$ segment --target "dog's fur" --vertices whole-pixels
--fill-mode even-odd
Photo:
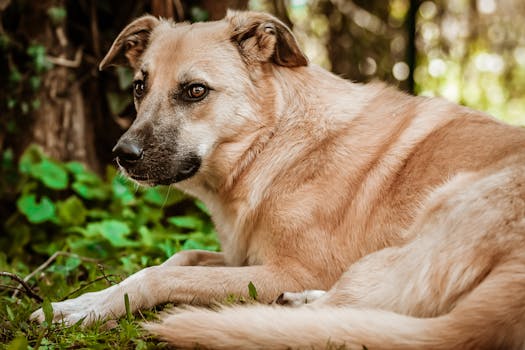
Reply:
[[[223,21],[193,24],[175,24],[149,16],[139,18],[123,30],[100,65],[129,64],[136,71],[136,79],[145,83],[144,95],[136,100],[138,118],[119,142],[131,142],[144,149],[140,159],[122,166],[130,177],[147,184],[170,183],[204,201],[212,213],[224,253],[189,251],[178,253],[162,265],[141,270],[116,286],[53,305],[56,319],[71,323],[84,318],[84,323],[125,314],[123,294],[128,293],[133,311],[166,302],[207,304],[225,299],[229,294],[247,295],[250,280],[257,287],[259,302],[270,302],[285,291],[298,292],[309,289],[331,290],[312,303],[298,308],[259,305],[212,310],[188,308],[164,316],[161,323],[146,325],[149,330],[179,347],[242,348],[323,348],[330,344],[337,346],[398,349],[419,348],[523,348],[525,344],[525,132],[492,119],[482,113],[441,100],[409,96],[383,84],[355,85],[307,62],[289,29],[270,15],[247,12],[230,12]],[[209,93],[200,102],[184,102],[185,84],[194,82],[210,87]],[[302,295],[286,294],[284,299],[292,302]],[[43,320],[41,309],[32,317]]]

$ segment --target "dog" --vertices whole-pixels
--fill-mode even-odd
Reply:
[[[132,22],[118,36],[99,66],[128,65],[135,71],[133,87],[137,118],[113,149],[123,173],[143,185],[173,185],[203,201],[210,210],[224,252],[181,251],[161,265],[145,268],[117,285],[53,305],[55,320],[70,324],[124,316],[124,294],[128,295],[132,311],[164,303],[208,305],[225,300],[231,294],[248,297],[250,281],[256,288],[260,304],[215,309],[190,306],[163,314],[160,322],[146,323],[145,328],[179,348],[270,349],[341,347],[379,349],[523,348],[525,344],[525,131],[496,120],[480,112],[439,99],[410,96],[382,83],[358,84],[344,80],[308,62],[289,28],[269,14],[230,11],[223,20],[204,23],[174,23],[147,15]],[[45,318],[41,309],[31,317],[41,321]],[[298,306],[266,305],[278,297],[278,303]]]

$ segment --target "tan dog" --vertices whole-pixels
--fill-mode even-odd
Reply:
[[[136,71],[134,87],[138,118],[114,148],[122,168],[131,178],[146,184],[173,184],[203,200],[212,212],[224,253],[189,251],[176,254],[164,264],[142,270],[116,286],[53,305],[56,319],[71,323],[85,317],[85,324],[97,319],[124,315],[124,294],[128,293],[133,311],[166,302],[207,304],[225,299],[230,294],[247,295],[250,280],[256,286],[261,302],[270,302],[284,291],[331,290],[322,296],[323,292],[287,293],[279,301],[295,304],[311,297],[320,298],[309,305],[294,308],[264,305],[228,308],[216,312],[205,309],[185,309],[164,317],[162,323],[147,325],[152,332],[180,347],[241,348],[325,348],[329,343],[337,346],[397,349],[418,348],[523,348],[525,344],[525,131],[501,123],[481,113],[440,100],[409,96],[381,84],[361,85],[345,81],[307,62],[289,29],[270,15],[235,11],[221,21],[195,24],[175,24],[148,16],[137,19],[121,32],[100,67],[127,63]],[[40,309],[32,317],[44,319]]]

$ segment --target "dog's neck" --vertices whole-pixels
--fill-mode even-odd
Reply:
[[[257,156],[265,147],[270,141],[274,135],[274,128],[270,127],[266,128],[262,128],[248,148],[244,152],[241,156],[239,160],[235,165],[231,172],[227,177],[225,182],[221,187],[221,192],[226,193],[230,192],[240,178],[244,171],[246,171]]]
[[[307,128],[314,131],[319,130],[319,137],[325,137],[323,126],[307,127],[310,122],[307,118],[313,114],[324,115],[344,115],[344,123],[358,113],[366,102],[366,98],[361,98],[361,85],[351,83],[336,76],[314,65],[306,67],[292,68],[281,67],[271,64],[260,70],[250,73],[252,81],[256,82],[257,87],[253,94],[258,103],[254,106],[253,112],[256,116],[256,128],[245,132],[246,136],[235,144],[223,143],[221,152],[228,152],[230,164],[222,163],[212,169],[204,182],[208,192],[213,192],[214,196],[230,201],[229,194],[259,155],[273,139],[276,134],[286,134],[290,128]],[[344,98],[348,99],[349,93],[355,95],[353,103],[345,106],[344,110],[334,110],[341,103],[335,103],[339,99]],[[333,90],[333,101],[327,101],[325,90]],[[343,96],[337,94],[343,91],[347,94]],[[312,81],[320,82],[312,85]]]

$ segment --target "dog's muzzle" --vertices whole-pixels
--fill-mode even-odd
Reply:
[[[125,174],[134,180],[149,185],[168,185],[188,179],[197,173],[201,166],[201,158],[193,152],[188,152],[187,154],[181,155],[170,160],[173,153],[158,154],[152,159],[146,156],[142,147],[134,141],[129,139],[120,139],[113,149],[117,164],[121,167]],[[159,159],[165,160],[159,163]]]

